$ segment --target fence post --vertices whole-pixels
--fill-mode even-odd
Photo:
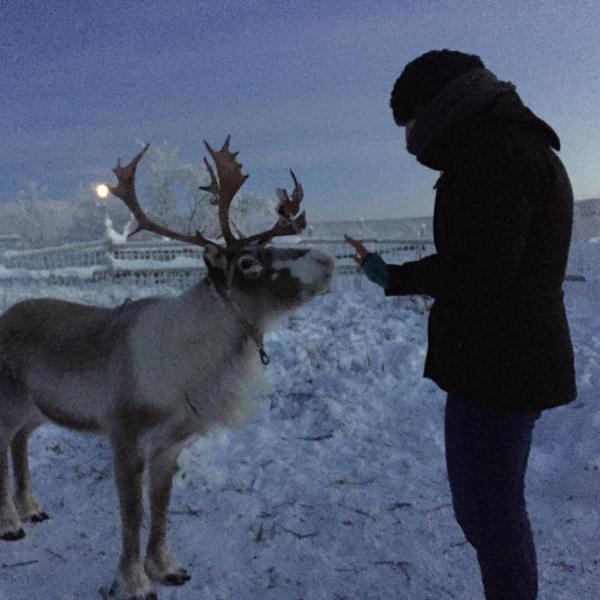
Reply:
[[[105,257],[107,268],[107,279],[113,286],[116,282],[116,278],[114,264],[114,246],[111,240],[107,239],[104,246],[105,248]]]

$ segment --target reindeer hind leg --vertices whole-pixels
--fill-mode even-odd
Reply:
[[[42,510],[32,489],[28,460],[28,447],[29,435],[42,423],[39,421],[34,421],[25,425],[18,430],[12,441],[11,445],[15,485],[14,503],[22,521],[29,520],[34,523],[42,522],[48,519],[48,515]]]
[[[15,541],[24,537],[25,533],[21,525],[19,514],[10,495],[8,457],[8,450],[14,431],[7,428],[0,421],[0,539],[7,541]]]

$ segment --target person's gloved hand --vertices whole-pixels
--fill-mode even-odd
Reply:
[[[345,241],[352,246],[357,253],[353,258],[357,264],[361,266],[366,276],[373,282],[386,289],[389,284],[388,270],[386,264],[380,255],[368,251],[361,240],[356,240],[345,234]]]
[[[389,285],[389,278],[387,265],[380,255],[375,253],[370,252],[363,258],[362,265],[363,271],[369,280],[386,289]]]

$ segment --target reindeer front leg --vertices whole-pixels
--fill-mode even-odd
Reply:
[[[140,558],[140,531],[143,514],[143,494],[142,489],[144,466],[143,456],[136,440],[123,438],[119,435],[112,435],[114,458],[115,479],[119,497],[122,523],[122,551],[116,577],[110,593],[117,600],[156,600],[157,596],[153,592],[151,582],[145,571]]]
[[[147,556],[144,564],[147,573],[151,579],[164,585],[184,585],[191,577],[185,569],[179,566],[168,549],[166,540],[167,518],[167,513],[170,497],[173,477],[176,471],[177,458],[180,451],[180,445],[169,448],[160,448],[154,451],[150,458],[150,490],[151,526],[147,549]]]

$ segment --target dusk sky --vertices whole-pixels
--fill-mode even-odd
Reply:
[[[392,85],[406,63],[427,50],[449,48],[478,54],[500,79],[513,81],[526,104],[555,128],[562,141],[561,157],[569,170],[577,200],[600,196],[600,7],[598,1],[509,1],[486,2],[442,1],[251,1],[53,1],[0,0],[0,201],[13,199],[26,182],[35,181],[45,188],[47,198],[68,198],[81,185],[113,180],[110,169],[119,157],[127,159],[137,152],[140,141],[175,143],[186,161],[200,161],[204,153],[202,139],[219,146],[228,133],[250,178],[244,188],[273,197],[276,186],[289,184],[288,168],[294,169],[305,188],[305,207],[312,220],[417,216],[432,214],[435,173],[420,165],[405,151],[403,130],[395,126],[388,103]]]

